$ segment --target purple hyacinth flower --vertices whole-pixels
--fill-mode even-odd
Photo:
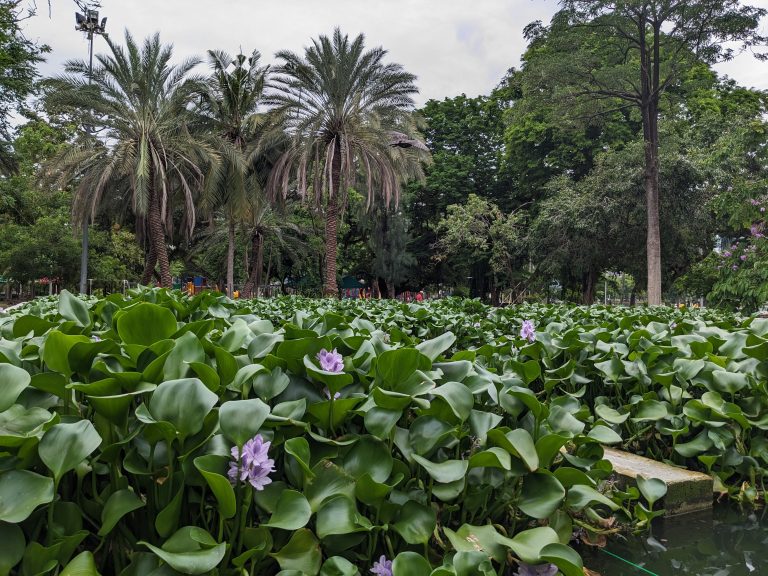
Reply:
[[[256,490],[260,491],[273,481],[267,475],[275,471],[273,459],[268,458],[268,451],[272,442],[265,442],[262,436],[258,434],[253,438],[246,442],[241,451],[236,446],[231,449],[232,460],[228,474],[231,481],[236,482],[239,476],[240,481],[248,481]]]
[[[746,254],[742,254],[740,257],[741,262],[742,261],[745,261],[747,259],[747,255]]]
[[[750,199],[750,203],[754,206],[757,206],[761,203],[758,200],[754,199]]]
[[[103,340],[97,335],[91,335],[91,340],[94,342],[99,342]]]
[[[377,576],[393,576],[392,567],[392,561],[387,559],[383,554],[376,563],[374,563],[370,570],[371,573]]]
[[[734,264],[733,266],[732,264],[732,269],[735,270],[736,270],[740,267],[738,265]]]
[[[338,373],[343,371],[344,367],[342,355],[337,352],[336,349],[330,352],[323,348],[317,355],[317,358],[320,364],[321,369],[325,371]]]
[[[549,563],[548,564],[532,565],[521,562],[518,567],[518,571],[512,576],[554,576],[558,573],[558,568],[556,565]]]
[[[331,395],[330,391],[326,386],[323,390],[323,392],[326,397],[326,398],[331,399]],[[333,399],[335,400],[340,398],[342,393],[338,392],[333,395]]]
[[[723,256],[727,258],[731,256],[733,254],[729,251],[724,251],[723,254]]]
[[[529,320],[525,320],[522,325],[520,332],[520,337],[526,339],[531,343],[535,341],[535,327],[533,321]]]

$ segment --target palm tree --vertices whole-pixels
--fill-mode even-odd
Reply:
[[[161,44],[158,34],[148,37],[141,48],[126,30],[124,48],[107,39],[112,54],[97,55],[92,77],[92,86],[88,84],[89,66],[86,61],[70,61],[65,64],[67,74],[51,81],[50,104],[79,118],[82,124],[96,129],[100,138],[84,137],[64,150],[50,165],[62,184],[76,182],[73,213],[77,224],[85,225],[95,214],[107,195],[125,195],[122,200],[129,204],[137,218],[137,228],[147,230],[149,240],[142,283],[148,283],[159,267],[160,285],[170,288],[171,280],[166,233],[170,233],[173,225],[173,201],[179,196],[184,204],[183,228],[189,236],[195,226],[195,197],[203,183],[205,170],[214,173],[219,165],[214,149],[198,137],[193,136],[187,126],[191,118],[190,104],[203,88],[202,78],[189,74],[200,60],[193,58],[171,66],[172,46]]]
[[[202,128],[218,137],[220,153],[224,160],[218,178],[210,179],[206,189],[206,208],[222,207],[228,224],[228,238],[226,288],[228,295],[233,295],[234,273],[235,230],[238,219],[252,211],[251,203],[260,201],[263,192],[258,179],[247,161],[246,150],[253,141],[265,116],[256,113],[261,103],[269,66],[259,66],[260,52],[254,51],[249,58],[240,53],[234,58],[222,51],[208,51],[212,71],[201,102],[203,124]]]
[[[366,50],[362,33],[352,41],[337,28],[332,37],[322,36],[306,48],[303,56],[287,51],[278,52],[276,56],[283,62],[277,69],[273,84],[275,89],[268,99],[282,117],[290,142],[271,170],[268,186],[272,192],[287,195],[294,181],[303,196],[310,187],[319,208],[325,200],[325,264],[324,295],[337,296],[336,269],[338,220],[346,201],[346,192],[359,172],[364,175],[369,207],[378,194],[387,204],[398,201],[401,179],[422,173],[416,151],[427,151],[426,147],[413,136],[412,95],[416,93],[415,76],[405,72],[400,65],[382,63],[387,51],[381,48]]]

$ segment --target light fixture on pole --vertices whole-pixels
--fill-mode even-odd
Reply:
[[[91,84],[93,72],[93,41],[94,35],[105,35],[105,30],[107,19],[105,16],[99,23],[99,13],[95,10],[85,10],[85,15],[76,11],[76,30],[87,34],[87,39],[89,43],[89,66],[88,83]],[[89,230],[88,214],[83,222],[82,241],[81,268],[79,292],[85,295],[88,272]],[[92,127],[86,128],[90,132]]]

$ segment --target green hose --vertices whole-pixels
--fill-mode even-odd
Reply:
[[[599,548],[600,551],[612,557],[622,561],[632,566],[645,573],[649,574],[653,576],[659,576],[659,575],[628,560],[624,558],[606,550],[602,548]]]

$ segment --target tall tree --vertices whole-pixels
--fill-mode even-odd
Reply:
[[[538,67],[538,76],[545,85],[556,78],[560,88],[552,94],[563,101],[587,100],[591,109],[581,111],[594,114],[606,109],[634,107],[640,112],[644,146],[644,187],[646,199],[646,221],[647,291],[649,304],[660,304],[662,279],[661,256],[661,233],[659,223],[659,127],[660,101],[663,95],[678,83],[682,74],[702,61],[711,64],[732,58],[734,50],[729,43],[736,42],[743,48],[762,43],[766,40],[758,32],[760,18],[767,12],[763,9],[743,5],[737,0],[562,0],[563,11],[556,14],[549,29],[535,22],[526,33],[543,48],[530,51],[526,66]]]
[[[233,58],[225,52],[210,50],[208,54],[212,72],[203,95],[202,108],[204,121],[202,128],[211,132],[218,137],[223,161],[216,178],[210,178],[206,196],[208,208],[220,207],[225,215],[228,227],[228,247],[226,259],[226,292],[232,297],[234,278],[235,227],[244,215],[260,208],[253,208],[253,203],[263,203],[263,193],[258,176],[252,173],[246,160],[246,150],[257,134],[262,116],[257,114],[262,99],[268,70],[268,66],[260,66],[260,53],[256,50],[248,57],[240,53]]]
[[[183,202],[183,228],[189,235],[195,226],[195,197],[202,185],[205,170],[219,166],[213,147],[191,133],[188,126],[192,101],[202,92],[204,80],[190,73],[200,60],[193,58],[172,66],[172,46],[161,44],[159,34],[148,37],[141,48],[126,30],[124,48],[107,39],[112,54],[96,56],[91,86],[88,82],[89,66],[86,61],[69,61],[66,65],[67,74],[52,81],[48,99],[53,106],[76,115],[84,126],[96,127],[104,140],[84,134],[53,161],[51,168],[59,173],[63,182],[76,182],[73,212],[77,223],[84,225],[96,212],[105,195],[124,193],[139,221],[148,231],[148,245],[142,282],[149,283],[158,266],[160,285],[170,288],[171,280],[166,233],[172,230],[174,195],[180,196]]]
[[[324,295],[337,296],[337,229],[340,215],[345,205],[346,193],[359,171],[364,174],[369,206],[379,194],[386,204],[398,201],[402,179],[420,174],[421,168],[414,150],[427,150],[416,138],[411,113],[413,106],[412,95],[417,92],[414,76],[404,71],[400,65],[383,63],[387,52],[381,48],[366,50],[362,34],[351,40],[337,28],[332,37],[321,36],[305,49],[303,56],[287,51],[277,52],[277,58],[283,61],[277,69],[271,101],[282,118],[291,140],[286,150],[277,161],[270,175],[269,188],[286,196],[294,180],[303,196],[311,191],[318,206],[325,205],[325,262]]]

